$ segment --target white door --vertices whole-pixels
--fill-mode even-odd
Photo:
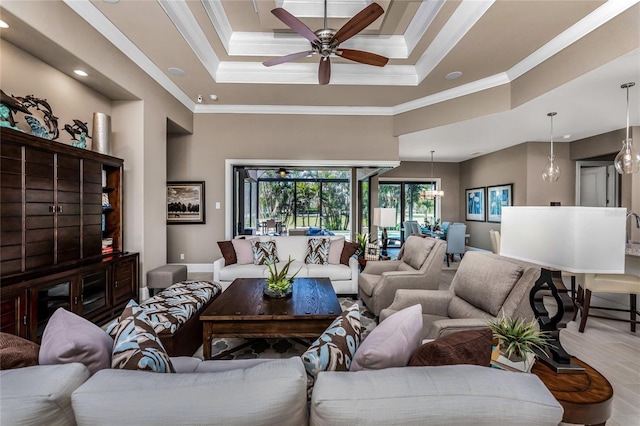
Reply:
[[[580,171],[580,206],[601,207],[607,207],[607,166],[598,166],[596,167],[582,167]]]

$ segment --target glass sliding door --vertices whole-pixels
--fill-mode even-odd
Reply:
[[[417,221],[420,228],[425,228],[433,225],[438,219],[437,215],[439,206],[439,201],[422,197],[422,191],[436,188],[435,183],[427,182],[413,182],[409,181],[395,182],[386,182],[381,180],[379,184],[379,207],[396,207],[397,217],[395,229],[388,228],[389,242],[389,246],[393,248],[393,244],[402,245],[408,236],[404,233],[403,222],[409,220]],[[381,229],[378,232],[378,238],[381,238]]]

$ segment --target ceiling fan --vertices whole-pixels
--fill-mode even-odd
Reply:
[[[359,12],[337,31],[327,27],[327,0],[324,1],[324,28],[314,32],[310,29],[300,20],[282,8],[276,8],[271,11],[274,15],[293,30],[311,42],[311,50],[295,53],[265,61],[263,65],[268,67],[284,63],[315,54],[320,54],[318,77],[320,86],[330,83],[331,69],[330,55],[336,55],[360,63],[382,67],[386,65],[389,59],[383,56],[368,52],[358,50],[339,48],[340,44],[362,31],[384,13],[382,7],[376,3],[372,3]]]

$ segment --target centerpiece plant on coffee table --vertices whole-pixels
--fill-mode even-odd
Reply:
[[[502,317],[488,322],[488,326],[492,330],[494,339],[498,340],[499,346],[500,354],[507,359],[515,363],[532,359],[535,354],[535,348],[544,351],[549,344],[549,336],[544,332],[538,329],[536,320],[527,323],[524,319],[515,319]]]
[[[291,295],[293,282],[296,275],[300,272],[301,268],[291,276],[287,276],[291,265],[294,260],[289,257],[288,261],[279,272],[276,263],[267,263],[267,267],[269,268],[269,275],[266,279],[266,285],[264,290],[264,294],[270,297],[281,298]]]

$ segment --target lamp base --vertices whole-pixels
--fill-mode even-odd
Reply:
[[[571,361],[568,363],[555,361],[553,357],[542,351],[536,349],[535,352],[537,359],[542,362],[548,366],[557,374],[579,374],[584,373],[585,369],[581,366]]]
[[[561,271],[542,268],[540,276],[529,293],[530,304],[541,330],[547,332],[549,336],[549,346],[545,352],[535,351],[540,360],[553,368],[556,373],[577,373],[585,370],[583,368],[572,363],[570,355],[565,351],[560,342],[559,335],[561,329],[570,321],[575,308],[566,288],[561,280]],[[550,292],[557,305],[557,312],[552,318],[544,305],[543,298]]]
[[[382,246],[381,255],[384,256],[388,256],[388,250],[387,252],[388,246],[388,237],[387,228],[383,226],[382,235]]]

